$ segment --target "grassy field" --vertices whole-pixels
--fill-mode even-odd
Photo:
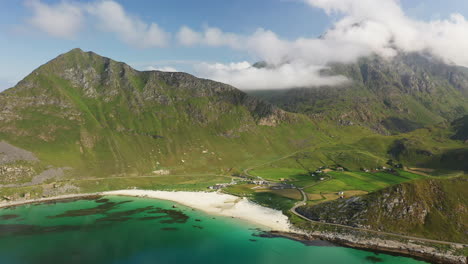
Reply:
[[[407,181],[420,178],[424,176],[413,173],[400,170],[396,173],[378,172],[345,171],[343,172],[333,171],[327,172],[326,176],[310,176],[305,169],[295,168],[274,167],[270,165],[260,168],[255,169],[249,172],[252,175],[261,177],[266,180],[277,181],[284,179],[298,187],[306,187],[311,185],[315,185],[305,189],[308,193],[335,192],[346,190],[360,190],[369,192],[384,188],[390,185],[396,184]],[[319,177],[330,178],[330,180],[324,182],[320,182]]]
[[[304,187],[308,186],[313,185],[319,182],[319,177],[310,176],[308,172],[305,169],[291,168],[264,167],[262,168],[256,169],[249,172],[252,175],[261,177],[266,180],[273,181],[280,181],[280,179],[285,179],[288,183],[292,183],[297,187]]]
[[[254,189],[251,189],[257,185],[251,184],[236,184],[223,189],[223,192],[234,195],[239,196],[248,196],[252,195],[255,191]]]
[[[360,190],[368,192],[376,191],[376,190],[384,188],[391,185],[424,177],[419,175],[406,172],[398,175],[384,172],[369,173],[363,172],[338,172],[332,171],[327,174],[331,176],[331,180],[325,182],[305,189],[309,193],[327,193],[351,190]]]
[[[289,161],[279,161],[273,165],[271,164],[255,169],[249,172],[251,175],[258,176],[271,181],[278,181],[281,179],[286,179],[288,183],[292,184],[299,188],[303,188],[306,193],[311,204],[315,204],[325,201],[337,199],[339,198],[338,192],[344,191],[346,197],[365,194],[371,192],[382,189],[389,186],[421,178],[425,178],[425,176],[401,170],[398,170],[396,174],[382,171],[378,172],[346,171],[341,172],[337,171],[329,171],[325,174],[318,176],[310,176],[307,169],[297,168],[276,167],[278,163],[285,166]],[[298,201],[302,197],[293,196],[289,196],[289,199],[293,197]],[[245,194],[245,191],[238,194]]]
[[[269,192],[256,192],[249,198],[253,201],[263,206],[264,206],[276,209],[285,212],[292,208],[297,201],[297,200],[292,199]]]
[[[193,176],[182,176],[166,175],[168,176],[148,177],[127,177],[107,179],[92,179],[68,180],[54,183],[59,187],[72,185],[80,189],[71,189],[65,193],[89,193],[100,192],[133,188],[152,190],[185,191],[209,191],[208,187],[218,183],[226,183],[231,181],[230,177],[210,175],[205,176],[201,175]],[[53,196],[54,189],[51,184],[44,184],[27,187],[5,188],[0,188],[0,197],[5,197],[18,198],[24,196],[27,192],[31,198],[39,198],[44,195]]]
[[[395,184],[406,182],[421,178],[425,178],[425,176],[403,171],[398,171],[398,174],[393,174],[385,172],[374,172],[376,173],[368,172],[341,172],[331,171],[326,174],[331,178],[304,189],[308,196],[308,205],[314,205],[323,202],[333,200],[340,198],[339,192],[344,192],[344,198],[365,194],[379,190]]]
[[[464,209],[467,203],[466,190],[468,186],[468,175],[451,178],[424,178],[391,186],[362,196],[359,202],[351,204],[346,200],[340,199],[325,203],[311,203],[303,208],[306,216],[320,217],[321,220],[340,224],[368,226],[372,229],[378,229],[388,232],[421,237],[445,241],[452,241],[464,243],[468,242],[466,234],[468,212]],[[398,199],[397,205],[390,209],[388,204],[392,204]],[[317,198],[317,194],[312,195]]]
[[[283,189],[279,190],[272,190],[268,191],[268,192],[281,196],[291,199],[296,200],[300,200],[302,199],[302,195],[299,190],[293,189]]]
[[[218,183],[226,183],[231,181],[230,177],[214,176],[173,176],[169,175],[165,176],[150,178],[143,177],[127,178],[106,179],[96,180],[87,180],[75,181],[74,184],[80,187],[81,190],[85,192],[99,192],[103,191],[125,189],[135,187],[139,189],[158,190],[196,191],[208,191],[208,187]]]
[[[303,199],[299,191],[294,189],[277,190],[263,189],[251,189],[257,185],[249,184],[238,184],[236,185],[230,186],[224,189],[223,192],[234,195],[247,197],[251,200],[261,205],[276,209],[281,210],[285,212],[291,208],[297,201]]]
[[[274,181],[278,181],[281,179],[287,179],[293,181],[306,180],[311,177],[309,176],[307,171],[303,169],[297,168],[282,168],[268,167],[252,170],[249,173],[249,174],[260,177],[264,179]]]

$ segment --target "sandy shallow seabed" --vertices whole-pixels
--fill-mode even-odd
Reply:
[[[173,192],[167,191],[135,190],[122,190],[118,191],[111,191],[102,193],[102,195],[118,195],[142,197],[152,198],[173,201],[205,212],[211,214],[237,218],[241,219],[264,226],[276,231],[281,231],[288,232],[292,231],[290,223],[287,217],[280,211],[258,205],[245,198],[238,197],[231,195],[212,192],[191,192],[177,191]]]
[[[4,207],[20,205],[24,204],[57,200],[83,197],[95,195],[118,195],[138,197],[144,197],[165,200],[173,201],[205,212],[211,214],[237,218],[251,222],[269,228],[274,231],[291,232],[292,230],[290,223],[287,217],[280,211],[258,205],[245,198],[238,197],[231,195],[214,192],[157,191],[147,190],[118,190],[98,193],[78,194],[72,194],[36,199],[11,201],[7,202],[0,202],[0,208]]]
[[[467,263],[466,256],[458,255],[454,254],[453,250],[449,252],[442,252],[432,247],[411,243],[406,243],[392,240],[388,241],[377,239],[371,239],[367,236],[363,237],[358,235],[324,232],[308,232],[294,228],[290,223],[287,217],[280,211],[264,207],[249,201],[245,198],[214,192],[155,191],[147,190],[120,190],[99,193],[73,194],[45,198],[26,200],[20,200],[5,202],[0,202],[0,208],[31,203],[38,203],[48,201],[67,199],[72,199],[97,195],[116,195],[151,198],[172,201],[193,208],[203,211],[209,214],[233,217],[253,223],[270,229],[280,236],[286,237],[301,241],[320,238],[341,245],[355,248],[381,252],[394,253],[399,255],[417,257],[433,263],[452,263],[456,264]]]
[[[19,200],[6,201],[0,202],[0,208],[10,207],[11,206],[15,206],[33,203],[37,203],[49,201],[78,198],[83,197],[87,197],[95,195],[102,195],[102,193],[87,193],[83,194],[70,194],[55,196],[43,198],[29,199],[17,199]]]

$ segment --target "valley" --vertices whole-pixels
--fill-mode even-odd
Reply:
[[[0,111],[0,264],[42,264],[46,263],[91,264],[190,263],[197,264],[306,264],[468,264],[468,52],[468,0],[243,0],[231,1],[17,0],[0,1]]]
[[[424,61],[420,66],[419,58],[410,55],[395,60],[412,70],[419,86],[410,88],[398,82],[406,80],[403,73],[390,71],[394,65],[372,58],[364,62],[370,75],[351,88],[321,88],[286,92],[291,96],[266,98],[259,92],[246,93],[228,85],[195,77],[185,73],[135,70],[126,64],[90,52],[74,49],[41,66],[12,88],[0,93],[0,196],[3,204],[74,194],[92,194],[123,190],[140,190],[218,192],[246,198],[259,205],[281,211],[298,231],[306,233],[309,238],[320,238],[344,245],[420,257],[430,261],[459,263],[466,255],[465,220],[467,211],[466,190],[468,164],[466,99],[464,82],[447,84],[440,76],[431,73],[432,67],[441,67],[467,78],[461,69],[442,66],[437,62]],[[343,97],[343,109],[335,96],[343,89],[368,91],[366,100],[374,100],[373,109],[363,117],[355,103]],[[416,108],[401,109],[390,106],[379,98],[380,92],[373,88],[387,85],[389,81],[385,74],[403,78],[392,83],[395,94],[390,105],[401,99]],[[315,100],[318,95],[303,96],[302,92],[319,93],[320,89],[329,89],[322,96],[333,109],[318,108],[321,102],[296,102],[297,97]],[[444,93],[454,104],[435,115],[440,93]],[[355,72],[357,65],[336,65],[335,70]],[[431,98],[434,109],[421,108],[427,98]],[[418,115],[422,118],[420,123],[411,125],[400,120],[417,120]],[[417,78],[423,78],[430,87],[423,88]],[[380,76],[372,66],[386,73]],[[405,88],[418,90],[398,91]],[[363,64],[359,64],[363,75]]]

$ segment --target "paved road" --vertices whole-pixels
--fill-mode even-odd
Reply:
[[[290,210],[294,214],[304,220],[317,224],[321,224],[325,225],[341,227],[349,229],[356,230],[373,233],[384,235],[396,236],[397,237],[413,240],[442,244],[455,246],[459,246],[468,247],[468,245],[466,244],[457,243],[444,241],[434,240],[424,238],[409,236],[398,234],[379,231],[368,229],[362,228],[358,228],[344,225],[329,223],[325,223],[317,221],[312,220],[299,213],[296,209],[301,206],[306,205],[307,200],[307,196],[305,192],[304,192],[302,188],[298,188],[302,195],[303,199],[295,204]]]
[[[408,236],[392,233],[383,232],[374,230],[352,227],[344,225],[329,223],[325,223],[312,220],[298,213],[296,209],[301,206],[306,205],[307,200],[307,196],[302,187],[296,189],[300,191],[303,198],[302,201],[297,202],[290,210],[294,214],[302,219],[312,223],[321,224],[340,227],[362,231],[380,234],[385,235],[395,236],[403,238],[422,241],[442,244],[459,246],[468,247],[468,245],[466,244],[455,243],[451,242],[434,240],[416,237]],[[227,177],[232,178],[233,176],[220,175],[214,174],[189,174],[187,175],[163,175],[141,176],[123,176],[96,178],[85,178],[71,181],[86,181],[105,180],[112,179],[135,178],[155,178],[167,176],[176,177],[204,176],[210,176]],[[274,160],[270,161],[248,168],[244,170],[244,174],[248,176],[254,177],[247,172],[253,169],[281,160],[288,158],[305,150],[299,150],[292,153]],[[56,182],[69,181],[67,180],[60,180]],[[34,186],[39,186],[44,184],[38,184]],[[320,182],[315,185],[323,182]],[[314,185],[310,185],[309,187]]]

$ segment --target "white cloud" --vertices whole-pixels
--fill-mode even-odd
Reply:
[[[406,16],[400,5],[398,0],[302,0],[313,7],[322,9],[328,14],[332,15],[338,14],[340,18],[334,23],[332,27],[319,38],[300,38],[293,40],[282,39],[270,30],[259,29],[251,35],[238,35],[231,33],[226,33],[216,28],[207,28],[202,32],[198,32],[186,27],[179,31],[179,41],[185,45],[192,45],[225,46],[250,53],[256,60],[263,60],[279,68],[275,69],[234,68],[244,63],[224,65],[217,64],[198,67],[200,75],[229,83],[244,89],[257,87],[261,89],[275,86],[276,88],[325,85],[342,82],[342,77],[337,76],[333,78],[321,76],[318,72],[330,63],[337,62],[348,63],[356,61],[359,57],[377,54],[386,58],[391,58],[400,52],[427,52],[448,62],[468,67],[468,54],[465,50],[468,45],[468,22],[461,14],[454,14],[448,19],[425,22],[416,20]],[[268,77],[274,81],[268,82]]]
[[[45,32],[51,36],[70,39],[75,37],[76,33],[83,27],[83,13],[81,8],[79,5],[68,2],[63,2],[53,5],[48,5],[43,3],[39,0],[30,0],[25,2],[27,7],[31,8],[33,15],[28,19],[28,23],[40,30]]]
[[[230,84],[238,88],[246,90],[251,89],[259,90],[274,89],[281,89],[297,87],[304,87],[342,84],[346,82],[346,78],[339,76],[322,76],[318,73],[325,68],[316,66],[301,64],[283,64],[280,66],[272,68],[259,68],[253,67],[249,62],[244,62],[225,64],[215,63],[213,64],[205,63],[197,65],[195,70],[199,76]]]
[[[84,26],[85,18],[90,19],[97,23],[97,28],[103,31],[114,33],[123,41],[128,44],[140,48],[146,48],[166,46],[169,42],[170,38],[170,34],[165,31],[155,23],[147,24],[137,17],[129,15],[120,4],[111,0],[96,1],[88,4],[78,2],[64,1],[54,5],[41,2],[41,0],[28,0],[25,5],[32,10],[33,16],[27,20],[31,25],[52,36],[69,39],[74,37]]]
[[[178,43],[185,46],[202,45],[213,47],[226,47],[251,54],[253,60],[264,61],[277,68],[253,68],[244,62],[228,64],[201,64],[196,67],[199,75],[232,84],[241,88],[281,88],[303,86],[329,85],[343,82],[343,77],[322,76],[319,72],[332,62],[352,63],[359,57],[377,54],[383,57],[391,58],[400,52],[427,52],[448,62],[468,67],[468,54],[465,50],[468,45],[468,21],[461,14],[454,14],[447,19],[437,19],[430,21],[420,21],[407,16],[402,9],[398,0],[301,0],[311,7],[323,9],[327,14],[339,15],[332,27],[319,38],[298,38],[294,40],[283,39],[272,31],[260,28],[251,34],[244,35],[227,32],[215,27],[205,27],[200,31],[196,31],[187,26],[182,26],[176,36]],[[83,25],[83,17],[90,17],[97,21],[99,29],[116,34],[120,39],[129,44],[140,48],[161,47],[170,43],[171,36],[155,23],[146,23],[137,17],[128,14],[121,5],[111,0],[99,0],[86,4],[76,2],[63,2],[53,5],[47,5],[38,0],[28,0],[27,5],[34,11],[29,23],[53,36],[69,38],[73,37]]]
[[[148,66],[144,69],[150,71],[155,71],[172,72],[178,72],[178,70],[176,68],[168,66],[157,67],[153,66]]]
[[[466,47],[468,47],[468,22],[461,14],[453,14],[449,20],[437,20],[431,22],[424,27],[426,31],[422,35],[421,40],[424,44],[426,49],[434,54],[439,56],[449,62],[468,67],[468,54],[466,51]]]
[[[203,32],[197,32],[186,26],[182,26],[177,34],[177,38],[180,44],[185,46],[189,46],[201,44],[211,46],[227,46],[233,48],[240,48],[242,44],[243,37],[233,33],[226,33],[222,31],[218,28],[212,27],[206,27]]]
[[[429,52],[447,62],[464,66],[468,66],[468,54],[464,51],[468,44],[468,22],[461,14],[452,14],[449,19],[443,20],[439,19],[427,22],[413,19],[405,15],[398,0],[304,0],[312,6],[324,9],[328,13],[339,13],[344,16],[324,35],[324,40],[331,40],[340,42],[357,44],[357,48],[366,48],[382,56],[393,56],[397,51],[410,52]]]
[[[194,31],[188,27],[183,25],[177,35],[177,40],[178,38],[179,43],[185,46],[190,46],[201,43],[200,42],[202,37],[200,33]]]
[[[146,48],[166,46],[168,44],[170,37],[169,33],[166,32],[155,23],[147,24],[142,21],[137,17],[133,17],[127,14],[121,5],[113,1],[101,1],[90,5],[86,8],[89,13],[97,18],[99,22],[99,26],[102,30],[114,33],[125,42],[131,45],[141,48]]]

